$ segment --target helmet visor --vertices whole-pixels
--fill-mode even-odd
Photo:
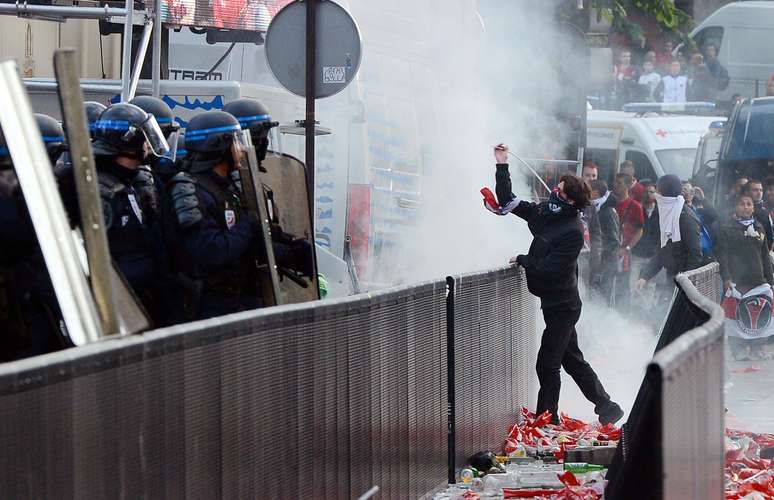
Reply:
[[[164,154],[161,157],[166,159],[173,163],[176,161],[180,131],[178,130],[174,130],[168,135],[166,139],[168,146],[169,150]]]
[[[283,153],[283,149],[281,141],[281,136],[280,132],[279,127],[275,127],[270,129],[268,133],[268,148],[267,155],[280,155]]]
[[[247,151],[252,147],[252,143],[249,131],[241,130],[233,132],[233,139],[231,147],[234,161],[237,166],[242,165],[247,167],[248,161]]]
[[[158,157],[164,157],[169,154],[170,150],[169,144],[163,134],[159,125],[154,116],[149,115],[149,117],[141,126],[142,131],[152,154]]]

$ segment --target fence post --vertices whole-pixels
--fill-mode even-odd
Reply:
[[[455,329],[454,318],[454,301],[455,279],[450,276],[446,278],[447,287],[446,300],[446,314],[447,336],[446,342],[447,356],[447,422],[448,444],[448,482],[453,485],[456,481],[455,464],[456,451],[455,446],[455,376],[454,333]]]

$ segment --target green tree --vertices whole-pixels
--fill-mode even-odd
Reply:
[[[663,33],[677,40],[684,40],[692,24],[692,19],[686,12],[676,6],[674,0],[590,0],[591,7],[596,8],[599,16],[605,17],[611,21],[613,31],[627,35],[632,41],[643,35],[642,27],[631,19],[632,14],[639,14],[654,19]]]

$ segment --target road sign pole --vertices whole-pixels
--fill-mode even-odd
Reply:
[[[316,91],[316,16],[317,0],[306,0],[306,93],[306,119],[305,123],[306,151],[305,159],[309,201],[309,208],[311,213],[312,229],[312,235],[314,239],[315,213],[315,125],[316,111],[315,107]]]

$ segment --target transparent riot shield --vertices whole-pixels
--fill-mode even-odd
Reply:
[[[239,136],[239,140],[233,143],[233,155],[239,171],[242,189],[243,201],[248,212],[252,213],[259,221],[263,244],[256,256],[256,266],[259,276],[263,302],[264,306],[280,305],[285,303],[279,289],[279,279],[272,241],[270,222],[267,203],[259,179],[259,165],[248,133],[242,132]]]
[[[16,173],[67,330],[69,341],[76,345],[80,345],[97,340],[105,334],[80,260],[76,244],[41,136],[35,121],[30,101],[19,77],[18,69],[14,61],[3,61],[0,65],[0,120],[15,168]]]
[[[314,253],[313,229],[304,163],[290,155],[276,153],[269,151],[261,166],[259,176],[269,208],[269,213],[276,238],[281,238],[286,244],[291,243],[297,245],[300,240],[306,241],[309,249],[308,260],[303,267],[312,269],[311,275],[301,275],[295,268],[281,274],[280,293],[286,303],[296,303],[310,301],[319,299],[319,291]]]

